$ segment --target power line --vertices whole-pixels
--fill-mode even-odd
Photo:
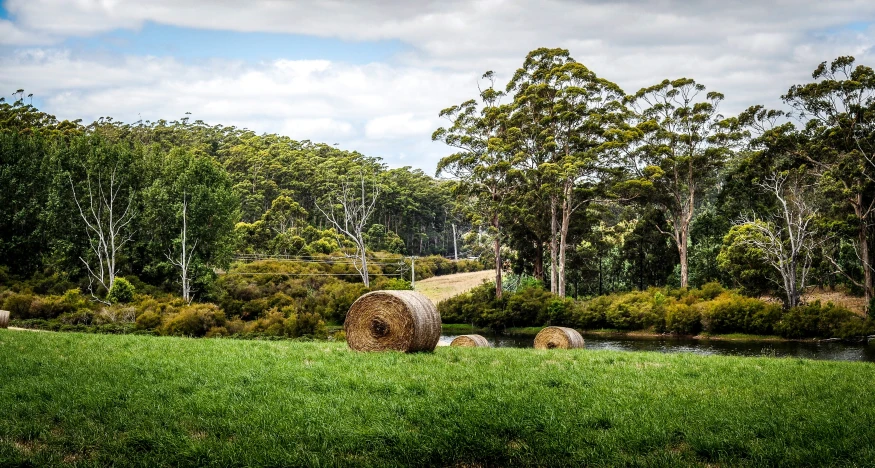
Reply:
[[[226,276],[233,275],[243,276],[266,275],[304,276],[362,276],[357,273],[302,273],[280,272],[231,272],[229,273],[225,273]],[[403,276],[403,273],[390,273],[388,274],[378,274],[374,276]]]

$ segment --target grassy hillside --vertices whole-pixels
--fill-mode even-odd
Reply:
[[[343,344],[45,333],[0,330],[0,465],[178,465],[437,466],[735,465],[875,465],[875,364],[782,359],[714,357],[676,354],[441,348],[430,354],[362,354],[349,351]]]
[[[483,270],[485,271],[466,272],[432,277],[415,282],[415,290],[425,295],[436,304],[444,300],[466,292],[480,285],[485,281],[494,281],[495,275],[494,270]]]

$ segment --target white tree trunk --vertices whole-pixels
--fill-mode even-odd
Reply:
[[[191,280],[189,276],[189,272],[192,259],[198,241],[196,238],[193,245],[189,248],[187,234],[187,201],[184,193],[183,202],[183,210],[182,212],[183,224],[181,232],[181,250],[178,260],[171,257],[169,253],[166,256],[171,263],[180,269],[180,275],[183,300],[190,304],[193,298],[191,292]]]
[[[121,248],[131,240],[131,234],[127,229],[134,216],[131,207],[133,195],[128,193],[127,201],[123,202],[119,199],[121,184],[116,179],[116,168],[110,173],[109,186],[105,188],[102,178],[98,176],[96,193],[92,186],[90,173],[87,177],[88,194],[85,209],[78,198],[72,178],[68,175],[74,201],[85,224],[91,250],[96,258],[96,264],[80,256],[80,260],[85,266],[89,275],[89,290],[94,300],[107,303],[107,301],[99,298],[93,288],[95,282],[108,292],[113,286],[117,273],[117,255]]]
[[[360,177],[360,189],[353,189],[349,181],[342,181],[340,193],[333,196],[341,207],[340,213],[336,213],[334,200],[329,200],[329,208],[325,210],[317,204],[317,208],[338,233],[338,243],[343,250],[341,235],[351,240],[355,246],[355,252],[351,254],[344,252],[344,255],[353,260],[353,265],[359,273],[365,286],[370,287],[369,274],[367,264],[367,253],[363,235],[364,229],[370,217],[374,212],[379,193],[379,186],[373,182],[370,192],[366,187],[366,180],[363,168]]]

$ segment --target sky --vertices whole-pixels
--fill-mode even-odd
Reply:
[[[494,71],[502,88],[530,50],[540,47],[561,47],[597,74],[620,85],[628,94],[668,78],[688,77],[726,96],[720,111],[728,117],[756,104],[782,108],[780,97],[793,84],[807,82],[818,63],[851,54],[860,63],[875,66],[875,0],[785,1],[606,0],[476,1],[337,0],[327,1],[267,0],[3,0],[0,9],[0,94],[9,96],[20,87],[33,94],[35,106],[60,118],[90,121],[106,115],[124,121],[190,118],[330,144],[382,158],[390,167],[413,166],[433,175],[437,161],[453,151],[441,143],[430,141],[433,130],[447,123],[438,117],[440,110],[477,96],[478,79],[487,70]]]

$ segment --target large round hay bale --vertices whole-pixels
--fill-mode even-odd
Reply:
[[[344,326],[347,341],[350,348],[359,351],[382,351],[393,350],[406,352],[433,351],[439,341],[441,330],[440,316],[434,304],[426,297],[414,291],[375,291],[364,295],[354,302],[347,315]]]
[[[8,328],[8,326],[10,315],[10,311],[0,310],[0,328],[4,328],[2,329]]]
[[[491,347],[490,343],[488,342],[486,338],[480,335],[474,334],[468,335],[462,335],[458,336],[452,340],[450,346],[463,347]]]
[[[571,328],[551,326],[543,329],[536,335],[533,346],[537,349],[568,349],[585,348],[585,343],[583,337],[575,330]]]

